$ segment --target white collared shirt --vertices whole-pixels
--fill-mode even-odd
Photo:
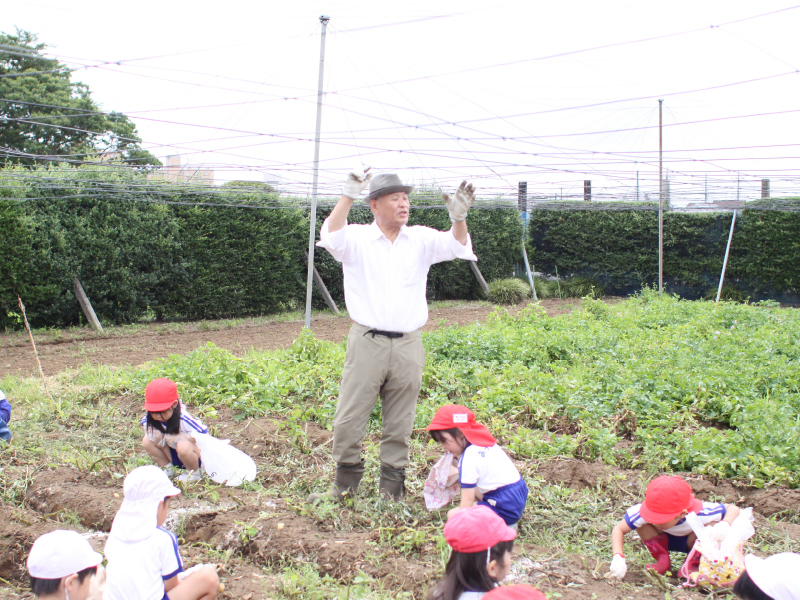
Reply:
[[[362,325],[382,330],[407,333],[420,328],[426,323],[428,316],[426,293],[427,275],[431,265],[457,258],[476,261],[469,235],[465,246],[456,240],[451,231],[440,231],[424,226],[403,226],[393,244],[388,240],[375,222],[369,225],[347,224],[341,230],[330,233],[327,218],[321,228],[318,246],[327,249],[333,257],[343,264],[345,301],[351,319]]]

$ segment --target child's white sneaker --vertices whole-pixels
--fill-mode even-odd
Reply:
[[[196,470],[194,471],[189,471],[178,476],[176,480],[183,482],[197,482],[202,479],[202,475],[201,470]]]

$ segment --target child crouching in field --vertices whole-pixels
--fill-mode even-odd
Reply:
[[[476,422],[474,413],[466,407],[458,405],[447,405],[439,408],[427,429],[434,440],[440,443],[444,450],[451,453],[457,460],[461,490],[461,506],[448,512],[448,518],[460,510],[478,504],[486,506],[502,517],[506,524],[515,525],[521,517],[527,500],[528,489],[515,465],[484,426]]]
[[[161,527],[168,515],[171,497],[180,494],[180,490],[174,487],[161,469],[151,465],[136,468],[128,474],[124,482],[124,500],[114,519],[105,548],[105,554],[108,561],[104,600],[214,600],[219,588],[219,579],[213,567],[199,568],[182,581],[183,565],[175,535]]]
[[[647,488],[644,501],[629,508],[624,517],[612,530],[612,546],[614,555],[609,570],[612,577],[623,580],[627,572],[626,560],[623,551],[624,535],[635,530],[656,562],[645,566],[663,575],[671,569],[670,550],[688,554],[694,545],[696,536],[685,518],[688,513],[695,513],[699,522],[706,526],[713,525],[712,537],[719,541],[723,540],[740,511],[737,506],[708,502],[702,502],[694,498],[691,488],[684,479],[674,476],[660,476],[650,482]]]
[[[67,530],[57,530],[40,536],[32,545],[27,561],[32,592],[40,600],[86,600],[90,592],[91,581],[104,557],[92,549],[88,541],[75,531]]]
[[[511,566],[511,555],[514,540],[517,534],[516,530],[508,526],[495,512],[484,506],[474,506],[460,511],[449,519],[444,528],[445,541],[453,548],[445,569],[445,577],[429,592],[427,600],[479,600],[488,592],[496,587],[509,573]]]
[[[208,433],[208,429],[197,419],[191,416],[179,399],[176,383],[166,378],[152,380],[147,386],[145,392],[145,409],[147,413],[141,422],[144,428],[143,447],[155,462],[171,477],[174,473],[174,468],[189,470],[177,478],[182,481],[198,481],[201,477],[201,452],[193,437],[193,433]]]

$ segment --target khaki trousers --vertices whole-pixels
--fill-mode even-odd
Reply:
[[[355,464],[361,461],[362,445],[369,417],[380,395],[382,418],[382,432],[380,444],[380,461],[396,469],[403,469],[409,460],[408,441],[412,432],[425,358],[425,353],[419,329],[395,339],[366,333],[370,328],[355,323],[349,331],[346,354],[333,428],[333,457],[337,464]]]

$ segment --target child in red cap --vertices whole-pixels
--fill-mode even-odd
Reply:
[[[610,567],[610,576],[623,580],[628,570],[623,550],[624,535],[635,530],[656,561],[645,566],[663,575],[671,568],[669,550],[688,554],[697,538],[685,517],[691,512],[696,514],[699,522],[707,526],[713,524],[712,536],[719,541],[724,539],[732,523],[739,514],[739,508],[733,505],[700,501],[694,498],[691,487],[685,480],[676,476],[660,476],[651,481],[647,488],[644,502],[628,509],[623,519],[612,530],[612,546],[614,555]]]
[[[506,524],[496,513],[484,506],[476,506],[462,510],[448,520],[444,528],[445,541],[453,548],[445,569],[445,577],[428,593],[427,600],[479,600],[488,592],[496,587],[509,573],[511,566],[511,553],[517,532]]]
[[[191,416],[179,399],[176,383],[170,379],[160,378],[150,382],[145,388],[145,409],[148,413],[141,421],[145,433],[142,443],[144,448],[157,464],[171,477],[174,473],[174,468],[187,469],[187,473],[180,475],[178,479],[184,481],[198,481],[201,477],[201,452],[193,437],[194,433],[208,433],[208,429],[197,419]]]
[[[461,490],[461,506],[448,512],[448,518],[460,510],[478,504],[487,506],[501,517],[507,525],[515,525],[520,519],[527,500],[528,489],[515,465],[484,426],[476,422],[474,413],[462,405],[445,405],[438,410],[427,429],[433,439],[441,444],[444,450],[451,453],[457,460]]]

